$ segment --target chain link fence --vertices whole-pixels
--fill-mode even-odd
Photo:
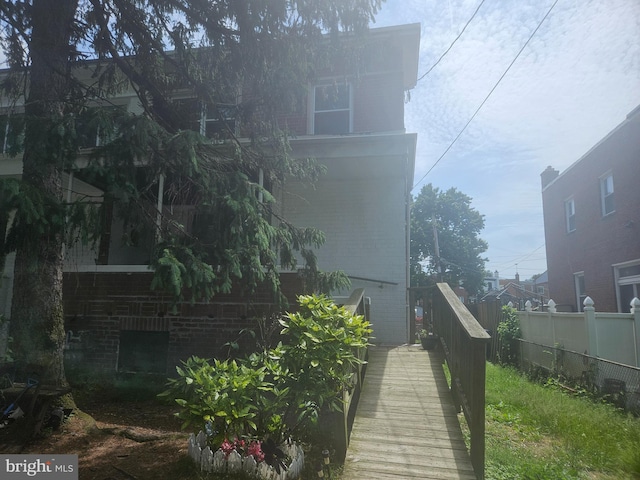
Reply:
[[[564,388],[577,393],[582,391],[604,399],[623,409],[631,412],[636,415],[640,415],[640,368],[622,364],[564,349],[535,343],[519,339],[520,346],[519,367],[521,371],[536,379],[545,380],[551,378],[557,379]]]

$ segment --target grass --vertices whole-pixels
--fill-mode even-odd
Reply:
[[[611,405],[568,394],[554,386],[544,386],[530,382],[516,371],[487,363],[486,404],[486,480],[533,479],[537,480],[606,479],[640,479],[640,420],[617,409]]]
[[[486,404],[486,480],[613,480],[640,479],[640,419],[624,413],[609,404],[571,395],[552,385],[544,386],[530,381],[515,370],[487,363]],[[321,461],[317,451],[310,454],[305,461],[305,471],[302,478],[317,478],[314,467]],[[332,480],[340,479],[341,465],[334,465]],[[208,475],[200,478],[205,479],[238,479],[238,477]]]

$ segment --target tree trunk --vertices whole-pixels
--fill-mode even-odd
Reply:
[[[65,386],[66,382],[63,363],[63,349],[65,336],[62,297],[62,287],[64,214],[61,205],[63,197],[62,174],[64,166],[72,159],[71,152],[65,146],[68,133],[63,128],[64,103],[67,98],[72,47],[70,46],[77,0],[34,0],[32,8],[32,32],[30,48],[31,61],[29,90],[25,107],[26,130],[23,163],[23,194],[36,199],[35,207],[40,209],[35,220],[18,212],[18,218],[26,229],[16,253],[11,322],[12,346],[18,366],[26,375],[38,369],[41,383]]]

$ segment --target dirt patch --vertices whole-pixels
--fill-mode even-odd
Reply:
[[[87,415],[74,414],[56,431],[27,445],[22,453],[55,454],[77,454],[79,459],[79,479],[84,480],[128,480],[137,479],[182,480],[198,478],[192,462],[186,455],[188,433],[181,431],[179,420],[174,417],[176,408],[153,401],[146,402],[90,403],[80,406]]]

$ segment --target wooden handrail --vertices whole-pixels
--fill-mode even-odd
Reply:
[[[335,440],[336,444],[336,453],[339,459],[344,459],[349,444],[350,430],[362,385],[364,374],[364,364],[358,364],[354,369],[351,375],[352,387],[343,389],[343,409],[338,427],[338,434]],[[342,304],[345,309],[352,314],[364,316],[368,322],[370,318],[369,306],[364,295],[364,288],[359,288],[354,290],[346,301]],[[366,361],[367,348],[360,348],[355,353],[359,360]]]
[[[471,460],[476,476],[480,480],[484,480],[485,448],[485,389],[486,367],[486,348],[491,338],[446,283],[438,283],[433,297],[433,311],[434,331],[439,336],[445,355],[445,359],[451,375],[451,389],[455,405],[458,411],[462,410],[470,431],[470,452]]]
[[[365,315],[364,288],[358,288],[352,292],[347,300],[343,305],[350,313],[355,314],[361,315]]]

